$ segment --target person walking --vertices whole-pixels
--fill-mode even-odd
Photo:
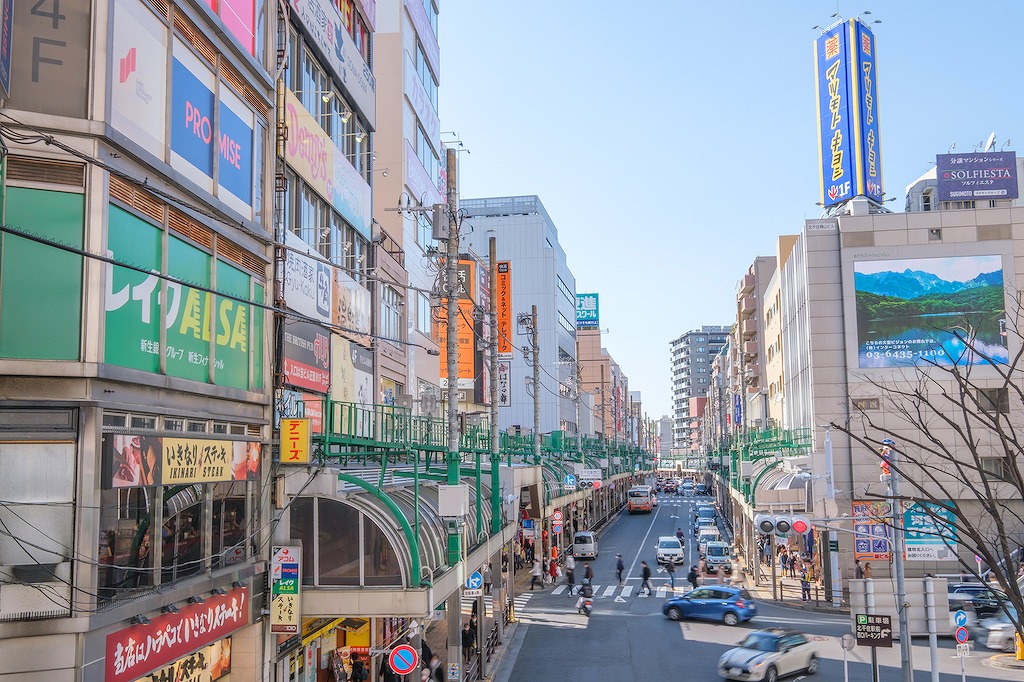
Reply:
[[[806,602],[811,602],[811,578],[809,564],[804,563],[800,573],[801,595],[801,601]]]
[[[621,554],[616,554],[616,575],[619,587],[623,586],[623,582],[624,564],[623,559]]]
[[[531,571],[531,577],[530,590],[533,591],[535,585],[540,585],[543,590],[543,584],[542,577],[543,573],[540,560],[535,558],[532,564]]]
[[[863,578],[868,579],[872,578],[872,571],[870,562],[865,562],[863,569]]]
[[[592,584],[594,576],[593,570],[589,562],[585,562],[584,567],[584,576],[589,583]]]
[[[469,620],[464,625],[461,635],[461,644],[463,659],[464,663],[469,663],[472,653],[474,637]]]
[[[444,671],[441,665],[440,659],[435,653],[430,660],[429,667],[431,671],[431,677],[434,682],[444,682]]]
[[[482,574],[484,589],[485,594],[490,594],[492,586],[492,565],[489,563],[484,566]]]
[[[642,569],[641,573],[642,581],[638,595],[639,597],[639,592],[646,590],[648,597],[652,593],[650,581],[651,575],[651,570],[645,560],[641,562]]]
[[[864,571],[859,559],[855,559],[855,579],[864,579]]]
[[[551,558],[549,562],[548,569],[548,575],[550,579],[551,584],[553,585],[556,583],[558,567],[557,566],[557,562],[555,558]]]
[[[575,561],[571,553],[566,554],[565,567],[566,583],[568,587],[567,597],[573,594],[575,587],[575,578],[574,573],[575,565]]]
[[[666,565],[666,570],[670,584],[670,587],[673,592],[675,591],[675,580],[676,568],[674,562],[670,560]]]
[[[698,586],[698,579],[697,566],[695,565],[691,567],[686,579],[691,583],[693,589],[696,589]]]

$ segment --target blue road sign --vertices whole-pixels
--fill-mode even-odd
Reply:
[[[566,474],[564,478],[564,486],[574,487],[576,484],[576,476],[573,474]]]
[[[966,613],[962,610],[958,610],[955,614],[955,625],[958,627],[963,627],[967,625],[968,618]]]
[[[474,571],[466,580],[465,585],[467,589],[478,589],[482,587],[482,574],[478,571]]]

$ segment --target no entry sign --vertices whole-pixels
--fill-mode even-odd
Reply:
[[[391,652],[389,656],[389,664],[391,668],[396,674],[404,675],[414,671],[418,663],[418,654],[414,648],[408,645],[403,644],[395,647]]]

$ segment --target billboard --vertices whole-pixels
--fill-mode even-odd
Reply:
[[[863,368],[892,368],[931,363],[943,366],[964,365],[1006,364],[1008,360],[1002,258],[997,255],[988,255],[854,262],[854,276],[858,353],[858,367]],[[973,334],[976,353],[968,350],[962,338]]]
[[[814,43],[816,91],[818,119],[819,155],[821,202],[825,208],[857,196],[865,196],[881,203],[883,191],[878,114],[876,53],[875,39],[869,28],[855,19],[838,24],[822,34]]]
[[[496,264],[497,270],[496,282],[497,298],[496,304],[498,357],[503,360],[512,359],[513,355],[512,328],[512,298],[511,261],[501,261]]]
[[[302,254],[313,250],[301,239],[289,231],[285,235],[286,250],[284,272],[283,294],[287,307],[309,318],[316,319],[329,324],[333,321],[333,288],[332,266],[324,261]]]
[[[172,166],[211,193],[213,188],[214,115],[214,74],[179,40],[175,39],[173,50],[171,101],[171,152]]]
[[[891,556],[891,551],[889,543],[889,523],[891,519],[890,507],[889,503],[882,501],[856,501],[852,502],[852,514],[854,522],[855,543],[854,554],[854,560],[889,560]]]
[[[217,149],[220,157],[218,164],[218,186],[237,198],[246,212],[252,203],[253,181],[253,131],[255,123],[255,114],[236,96],[226,87],[221,86],[220,92]],[[219,195],[223,198],[224,194],[220,191]]]
[[[955,524],[956,519],[950,507],[952,503],[948,500],[940,503],[916,502],[905,508],[903,515],[905,556],[907,560],[934,561],[957,559],[957,534]]]
[[[14,0],[0,0],[0,98],[6,99],[10,91],[11,63],[12,41]]]
[[[334,308],[333,313],[333,324],[339,328],[342,335],[358,343],[369,346],[371,342],[371,314],[372,298],[370,292],[362,285],[340,268],[334,268],[333,291]]]
[[[936,171],[938,200],[943,201],[1006,198],[1018,198],[1018,188],[1015,152],[984,152],[986,153],[941,154],[936,156]]]
[[[286,320],[283,326],[282,362],[285,383],[298,388],[303,388],[319,393],[327,393],[330,387],[331,373],[331,333],[326,329],[316,324],[292,320]]]
[[[599,295],[596,293],[586,293],[584,294],[576,294],[576,328],[595,328],[599,327]]]
[[[259,442],[112,434],[103,434],[101,449],[102,453],[103,488],[109,489],[233,481],[258,480],[263,448]]]
[[[477,295],[476,265],[472,259],[459,259],[456,269],[456,281],[453,288],[458,299],[457,312],[457,388],[471,390],[475,388],[476,364],[476,345],[473,297]],[[439,341],[440,348],[446,348],[448,336],[447,313],[448,298],[442,298],[439,318],[436,323],[435,334]],[[444,353],[439,358],[441,387],[448,387],[448,369],[447,360]],[[439,287],[442,292],[448,291],[447,276],[447,268],[441,267],[439,274]]]
[[[114,5],[114,22],[112,54],[110,121],[113,127],[159,159],[163,159],[166,142],[167,56],[168,29],[140,0],[121,0]]]

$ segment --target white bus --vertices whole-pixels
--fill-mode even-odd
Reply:
[[[650,513],[653,509],[653,488],[649,485],[635,485],[628,490],[628,510],[630,514],[637,512],[645,512]]]

